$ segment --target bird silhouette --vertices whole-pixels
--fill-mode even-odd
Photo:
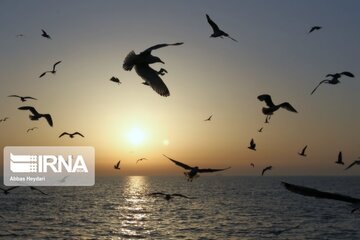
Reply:
[[[253,139],[251,139],[250,144],[250,146],[248,148],[252,150],[256,151],[256,144]]]
[[[151,47],[138,54],[132,51],[127,55],[123,63],[123,68],[127,71],[131,71],[134,66],[137,74],[146,82],[142,83],[149,86],[160,95],[165,97],[170,96],[170,92],[165,84],[159,76],[159,75],[163,75],[168,72],[162,68],[157,72],[148,65],[159,62],[164,64],[164,62],[158,57],[151,55],[152,51],[157,49],[169,46],[176,46],[184,44],[180,41],[179,43],[167,44],[159,44]]]
[[[344,165],[344,162],[342,160],[342,152],[340,151],[338,155],[338,158],[336,162],[335,163],[337,164]]]
[[[56,67],[60,62],[61,64],[61,61],[57,61],[59,62],[56,62],[53,66],[52,70],[43,72],[39,77],[39,78],[43,77],[46,73],[50,73],[55,74],[56,72]]]
[[[32,191],[36,191],[44,195],[48,195],[48,194],[37,188],[32,186],[29,186]]]
[[[323,27],[319,26],[315,26],[311,27],[311,28],[308,33],[309,34],[316,30],[319,30]]]
[[[26,36],[23,34],[17,34],[16,36],[17,38]]]
[[[147,158],[139,158],[141,159],[137,159],[136,164],[141,161],[148,160]]]
[[[266,117],[264,123],[269,123],[270,117],[271,119],[271,115],[266,115]]]
[[[347,170],[355,165],[360,165],[360,160],[354,160],[349,166],[344,169],[345,170]]]
[[[311,96],[314,93],[321,84],[325,83],[333,85],[340,83],[339,78],[342,78],[340,77],[345,76],[353,78],[356,77],[351,72],[345,71],[344,72],[332,74],[327,74],[326,77],[331,77],[331,79],[327,79],[320,81],[320,83],[315,87],[311,93]]]
[[[213,38],[220,37],[220,38],[227,37],[236,42],[237,42],[237,40],[229,36],[230,35],[226,33],[220,29],[214,21],[210,18],[208,14],[206,14],[206,17],[208,22],[212,28],[213,32],[213,33],[209,36]]]
[[[188,181],[192,182],[192,180],[196,177],[198,177],[198,173],[209,173],[213,172],[222,171],[229,169],[231,167],[220,169],[210,169],[212,168],[204,169],[200,169],[198,166],[192,167],[180,162],[173,159],[163,154],[163,155],[178,166],[179,166],[185,169],[185,170],[189,170],[189,172],[184,172],[184,174],[187,178]]]
[[[332,193],[328,192],[320,191],[316,189],[297,185],[284,182],[282,182],[282,185],[288,190],[294,193],[302,195],[307,196],[318,198],[328,199],[347,202],[353,204],[355,208],[358,208],[360,205],[360,199],[354,198],[349,196],[343,195],[336,193]],[[353,211],[357,209],[354,209],[353,209]]]
[[[260,134],[263,130],[263,127],[261,127],[258,131]]]
[[[255,167],[254,163],[249,164],[254,168]]]
[[[51,39],[50,35],[45,31],[46,30],[41,29],[42,33],[41,37],[42,35],[44,38]]]
[[[213,115],[210,116],[206,119],[203,121],[211,121]]]
[[[265,101],[267,107],[263,107],[262,110],[263,114],[267,115],[271,115],[280,108],[283,108],[291,112],[297,113],[297,112],[291,104],[287,102],[284,102],[280,104],[276,105],[273,102],[270,95],[266,94],[262,94],[264,95],[259,95],[258,98],[261,101]]]
[[[272,166],[267,166],[269,167],[265,167],[262,171],[262,177],[266,171],[271,170],[272,170]]]
[[[117,83],[119,86],[121,84],[120,80],[117,78],[113,76],[114,77],[111,77],[110,81]]]
[[[174,197],[180,197],[189,199],[193,199],[191,198],[181,194],[175,193],[171,194],[160,192],[154,192],[146,195],[149,196],[164,196],[164,199],[168,201],[172,199]]]
[[[38,129],[38,127],[31,127],[33,128],[28,128],[27,131],[27,133],[36,129]]]
[[[301,157],[302,156],[306,157],[307,155],[306,156],[305,152],[307,148],[307,144],[302,150],[302,151],[298,153]]]
[[[9,118],[10,117],[6,117],[2,119],[0,119],[0,122],[4,122],[8,120]]]
[[[23,106],[18,108],[20,110],[28,110],[34,115],[29,115],[29,118],[34,121],[38,120],[43,117],[47,120],[48,124],[52,127],[53,126],[53,122],[52,118],[50,114],[42,114],[38,113],[36,109],[34,107],[30,106]]]
[[[11,190],[18,188],[18,186],[14,186],[6,189],[0,187],[0,191],[1,189],[5,195],[6,193],[6,195],[10,193]]]
[[[78,136],[84,137],[84,135],[79,132],[70,133],[66,132],[64,132],[60,134],[59,137],[59,138],[65,135],[67,135],[71,138],[74,138],[75,135],[80,135]]]
[[[23,102],[27,101],[27,99],[37,100],[37,99],[30,96],[26,96],[12,95],[7,96],[10,97],[17,97],[18,98]]]
[[[120,167],[119,166],[121,161],[118,161],[116,165],[114,165],[114,169],[120,170]]]

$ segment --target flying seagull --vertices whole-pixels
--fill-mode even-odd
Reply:
[[[17,38],[26,36],[23,34],[17,34],[16,36]]]
[[[136,164],[140,161],[149,160],[146,158],[141,158],[137,160],[136,163]]]
[[[305,152],[307,148],[307,144],[302,150],[302,151],[298,153],[301,157],[302,156],[306,157],[307,155],[306,156]]]
[[[213,115],[210,116],[206,119],[203,121],[211,121],[211,119]]]
[[[320,81],[320,82],[314,89],[311,93],[311,96],[314,93],[321,84],[325,83],[333,85],[340,83],[339,78],[342,78],[340,77],[345,76],[353,78],[356,77],[351,72],[345,71],[344,72],[332,74],[327,74],[326,77],[331,77],[331,79],[327,79]]]
[[[349,166],[344,169],[346,170],[354,166],[355,165],[360,165],[360,160],[354,160]]]
[[[119,86],[121,84],[120,80],[116,77],[112,76],[114,77],[111,77],[110,81],[117,83]]]
[[[158,57],[151,55],[152,50],[154,50],[165,47],[170,46],[174,46],[183,45],[182,41],[177,43],[169,44],[159,44],[151,47],[138,54],[132,51],[125,57],[123,64],[123,69],[127,71],[131,71],[134,66],[137,74],[145,81],[143,84],[148,85],[155,91],[160,95],[165,97],[170,96],[170,92],[165,84],[159,76],[159,75],[163,75],[168,72],[162,68],[157,72],[148,65],[159,62],[164,64],[164,62]]]
[[[45,31],[46,30],[41,29],[42,33],[41,37],[42,36],[45,38],[51,39],[50,35]]]
[[[271,170],[272,170],[272,166],[267,166],[269,167],[265,167],[262,171],[262,177],[266,171]]]
[[[213,32],[213,33],[209,36],[213,38],[220,37],[220,38],[227,37],[236,42],[237,42],[237,40],[229,36],[230,35],[226,33],[220,29],[214,21],[210,18],[208,14],[206,14],[206,17],[208,22],[212,28]]]
[[[6,195],[10,193],[10,191],[16,188],[18,188],[18,186],[14,186],[6,189],[0,187],[0,191],[1,189],[5,195],[6,193]]]
[[[20,110],[28,110],[34,115],[29,115],[29,118],[34,121],[38,120],[43,117],[47,120],[48,124],[52,127],[53,126],[53,122],[52,118],[50,114],[42,114],[38,113],[36,109],[34,107],[30,106],[23,106],[18,108]]]
[[[250,144],[250,146],[248,148],[252,150],[256,151],[256,144],[253,139],[251,139]]]
[[[291,112],[297,113],[297,112],[291,104],[287,102],[284,102],[280,104],[276,105],[272,102],[271,96],[267,94],[262,94],[264,95],[259,95],[258,98],[261,101],[265,101],[267,107],[263,107],[262,110],[263,114],[267,115],[271,115],[280,108],[283,108]]]
[[[48,195],[48,194],[37,188],[32,186],[29,186],[32,191],[36,191],[44,195]]]
[[[354,198],[349,196],[343,195],[336,193],[332,193],[328,192],[320,191],[316,189],[306,187],[292,184],[284,182],[282,182],[282,185],[288,190],[294,193],[302,195],[307,196],[318,198],[329,199],[347,202],[353,204],[355,208],[352,212],[354,212],[360,205],[360,199]]]
[[[334,163],[344,165],[344,162],[342,160],[342,152],[340,151],[338,155],[338,158],[336,162]]]
[[[319,30],[323,27],[319,26],[315,26],[311,27],[311,28],[308,33],[309,34],[314,31],[317,30]]]
[[[56,67],[60,62],[61,64],[61,61],[57,61],[59,62],[56,62],[53,66],[52,70],[43,72],[39,77],[39,78],[43,77],[46,73],[50,73],[55,74],[56,72]]]
[[[249,164],[254,168],[255,167],[254,163]]]
[[[168,157],[165,154],[164,156],[177,165],[187,170],[191,170],[188,172],[184,172],[184,175],[187,176],[188,180],[187,178],[188,181],[192,182],[192,181],[194,177],[198,177],[198,173],[208,173],[212,172],[223,171],[229,169],[230,167],[222,169],[210,169],[212,168],[204,169],[200,169],[198,166],[192,167],[180,162]]]
[[[172,198],[176,196],[177,197],[181,197],[189,199],[192,199],[184,195],[176,193],[172,194],[165,193],[159,192],[154,192],[146,195],[149,196],[164,196],[164,199],[168,201],[172,199]]]
[[[23,102],[27,101],[27,99],[37,100],[37,99],[30,96],[26,96],[12,95],[7,96],[10,97],[17,97],[18,98]]]
[[[36,129],[38,129],[38,127],[31,127],[33,128],[28,128],[27,130],[27,134],[29,131],[32,131]]]
[[[116,165],[114,165],[114,169],[120,170],[120,167],[119,166],[121,161],[118,161]]]
[[[80,135],[78,136],[84,137],[84,135],[79,132],[70,133],[66,132],[63,132],[63,133],[59,135],[59,138],[65,135],[67,135],[71,138],[74,138],[75,135]]]
[[[262,126],[258,131],[260,134],[262,132],[263,128]]]
[[[4,117],[6,118],[0,119],[0,122],[4,122],[10,118],[8,117]]]

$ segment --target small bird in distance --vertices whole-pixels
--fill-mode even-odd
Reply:
[[[337,161],[334,162],[337,164],[344,165],[344,162],[342,160],[342,152],[341,150],[338,154],[338,157]]]
[[[206,14],[206,16],[207,20],[211,27],[213,31],[213,33],[209,36],[213,38],[220,37],[220,38],[227,37],[236,42],[237,42],[237,40],[229,36],[230,35],[220,29],[216,23],[210,18],[208,14]]]
[[[320,26],[315,26],[311,27],[311,28],[308,33],[309,34],[316,30],[319,30],[323,28]]]
[[[28,128],[26,132],[29,133],[27,132],[34,131],[36,129],[38,129],[38,127],[31,127],[33,128]]]
[[[64,132],[60,134],[59,137],[60,138],[65,135],[67,135],[71,138],[74,138],[76,134],[77,135],[78,135],[84,138],[84,135],[79,132],[70,133],[66,132]]]
[[[120,80],[116,77],[114,77],[114,76],[110,78],[110,81],[117,83],[119,86],[121,84]]]
[[[262,171],[262,177],[266,171],[272,170],[272,166],[267,166],[269,167],[265,167]]]
[[[267,115],[271,115],[280,108],[283,108],[291,112],[297,113],[296,109],[289,103],[288,102],[284,102],[280,104],[276,105],[273,102],[270,95],[266,94],[261,94],[263,95],[259,95],[258,98],[261,101],[265,101],[267,107],[263,107],[262,110],[263,114]]]
[[[139,158],[141,159],[137,159],[136,164],[141,161],[148,160],[147,158]]]
[[[43,117],[47,120],[48,124],[52,127],[53,126],[53,122],[52,118],[50,114],[42,114],[38,113],[36,109],[34,107],[30,106],[24,106],[17,108],[20,110],[28,110],[34,115],[29,115],[30,120],[36,121]]]
[[[320,81],[320,83],[315,87],[311,93],[311,96],[314,93],[321,84],[325,83],[333,85],[340,83],[339,78],[343,77],[341,76],[346,76],[352,78],[356,77],[351,72],[345,71],[344,72],[332,74],[327,74],[326,77],[330,77],[333,79],[327,79]]]
[[[301,152],[298,152],[299,155],[304,157],[308,156],[305,154],[305,152],[307,148],[307,144],[302,150]]]
[[[0,122],[4,122],[8,120],[9,118],[10,117],[6,117],[2,119],[0,119]]]
[[[27,101],[27,99],[37,100],[37,99],[30,96],[26,96],[12,95],[7,96],[10,97],[17,97],[18,98],[23,102]]]
[[[149,196],[164,196],[164,199],[168,201],[172,199],[174,197],[180,197],[189,199],[193,199],[182,194],[175,193],[171,194],[160,192],[154,192],[152,193],[146,195]]]
[[[122,161],[118,161],[117,164],[114,165],[114,169],[119,170],[120,170],[120,162]]]
[[[41,36],[48,39],[51,39],[50,35],[44,30],[42,29],[41,28],[42,34]]]
[[[61,61],[57,61],[59,62],[56,62],[53,66],[52,70],[43,72],[39,77],[40,78],[42,78],[45,74],[50,73],[55,74],[56,72],[56,66],[61,63]]]
[[[213,115],[210,116],[206,119],[203,121],[211,121]]]
[[[250,144],[250,146],[248,148],[252,150],[256,151],[256,142],[255,144],[254,139],[251,139]]]

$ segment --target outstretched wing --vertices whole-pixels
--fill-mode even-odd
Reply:
[[[271,170],[273,168],[271,166],[264,168],[262,171],[262,177],[264,174],[267,170]]]
[[[52,127],[53,126],[53,122],[52,118],[50,114],[44,114],[41,116],[45,117],[45,118],[50,126]]]
[[[34,115],[39,115],[39,114],[34,107],[30,106],[24,106],[17,108],[20,110],[27,110],[32,111],[30,112]]]
[[[304,154],[307,148],[307,145],[303,148],[302,153],[303,154]]]
[[[287,102],[283,102],[285,103],[282,103],[279,105],[280,107],[285,109],[289,111],[297,113],[296,109],[289,103]]]
[[[320,85],[325,82],[328,82],[330,80],[322,80],[314,89],[311,93],[311,95],[315,92]]]
[[[320,191],[316,189],[296,185],[287,183],[286,182],[282,182],[282,183],[286,189],[294,193],[300,194],[305,196],[309,196],[318,198],[322,198],[335,200],[347,202],[352,203],[359,203],[360,199],[355,198],[348,196],[335,193],[332,193]]]
[[[22,98],[27,99],[37,100],[37,99],[30,96],[26,96]]]
[[[78,135],[82,137],[83,137],[85,136],[80,133],[81,132],[76,132],[72,134],[74,135]]]
[[[212,28],[214,32],[219,31],[221,31],[215,22],[210,18],[208,14],[206,14],[206,17],[208,22]]]
[[[56,66],[60,63],[62,62],[60,61],[56,62],[53,66],[53,71],[55,71]]]
[[[356,161],[352,161],[354,162],[352,163],[346,168],[343,170],[346,170],[354,166],[355,165],[360,164],[360,160],[354,160]]]
[[[65,135],[69,135],[69,133],[65,132],[63,132],[63,133],[59,135],[59,138]]]
[[[30,189],[36,191],[37,191],[42,194],[44,195],[48,195],[48,194],[44,192],[39,189],[32,186],[30,186]]]
[[[167,87],[158,74],[155,70],[149,67],[149,65],[145,64],[137,64],[136,66],[135,64],[135,69],[138,75],[150,85],[154,91],[155,91],[160,95],[165,97],[170,96],[170,93]]]
[[[190,199],[191,199],[191,198],[184,195],[175,193],[176,194],[171,194],[171,196],[176,196],[185,198]]]
[[[346,75],[344,76],[353,77],[351,78],[355,77],[354,74],[350,73],[352,72],[345,71],[340,73],[342,74],[340,75]]]
[[[167,195],[161,192],[154,192],[152,193],[147,194],[147,196],[151,196],[162,195]]]
[[[232,168],[230,167],[226,167],[228,168],[218,169],[210,169],[212,168],[204,169],[198,169],[198,172],[201,173],[215,172],[219,171],[223,171]]]
[[[21,96],[17,95],[10,95],[7,97],[16,97],[21,98]]]
[[[44,76],[47,72],[50,72],[48,71],[44,72],[38,77],[40,78]]]
[[[140,53],[141,54],[150,54],[152,50],[154,50],[165,47],[170,46],[176,46],[181,45],[184,43],[182,42],[176,42],[178,43],[166,44],[167,43],[162,44],[158,44],[147,49]]]
[[[163,154],[163,156],[164,156],[173,162],[177,165],[187,170],[191,170],[193,168],[185,164],[180,162],[168,157],[167,156]]]
[[[275,106],[273,102],[272,101],[271,96],[267,94],[261,94],[263,95],[259,95],[257,98],[261,101],[265,101],[266,105],[270,107],[274,107]]]

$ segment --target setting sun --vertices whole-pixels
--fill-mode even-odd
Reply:
[[[143,131],[141,129],[137,128],[132,128],[128,133],[127,137],[131,144],[135,145],[139,145],[139,144],[143,143],[144,139],[145,139],[145,135]]]

